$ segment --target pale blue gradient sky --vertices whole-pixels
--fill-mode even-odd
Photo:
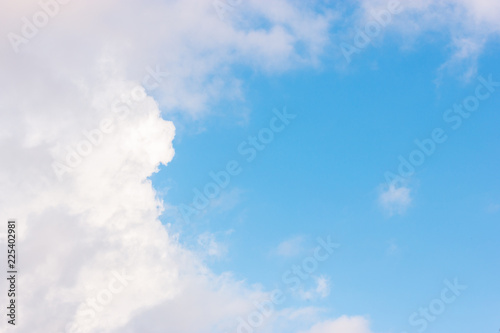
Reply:
[[[421,326],[410,326],[409,316],[439,296],[445,279],[457,279],[469,287],[435,322],[428,325],[427,332],[493,332],[500,328],[500,301],[498,289],[498,265],[500,221],[500,145],[500,108],[500,88],[495,92],[456,131],[442,118],[445,111],[474,92],[480,75],[500,83],[499,46],[493,42],[487,45],[477,61],[477,73],[468,78],[463,77],[471,63],[452,65],[452,70],[439,68],[452,57],[446,34],[437,33],[430,39],[423,38],[410,50],[400,48],[400,38],[388,36],[378,39],[342,69],[338,70],[338,60],[325,56],[318,70],[298,70],[281,75],[270,75],[242,72],[239,78],[244,82],[246,100],[239,105],[217,107],[228,117],[202,122],[203,132],[195,134],[187,130],[179,130],[175,141],[176,157],[152,179],[158,190],[169,188],[163,199],[177,206],[192,203],[194,188],[202,189],[210,180],[209,172],[222,170],[229,160],[238,160],[243,169],[206,211],[192,217],[188,223],[173,222],[173,229],[181,229],[181,238],[191,245],[200,234],[210,232],[226,248],[226,252],[212,261],[211,267],[220,272],[231,271],[249,283],[262,283],[267,290],[283,286],[282,275],[293,263],[301,261],[315,245],[316,236],[330,235],[342,245],[338,252],[318,268],[314,275],[329,277],[331,292],[327,297],[302,300],[298,296],[289,298],[286,305],[306,305],[324,308],[326,316],[361,315],[369,317],[374,332],[417,332]],[[434,128],[442,128],[448,137],[406,182],[410,202],[392,214],[378,202],[385,171],[397,172],[399,155],[407,157],[416,147],[413,140],[429,138]],[[250,164],[237,151],[238,144],[268,125],[273,108],[284,108],[297,116]],[[288,239],[296,250],[285,256],[277,250]],[[239,117],[238,109],[251,111],[243,122]],[[304,284],[304,289],[315,288],[310,278]],[[164,223],[172,223],[173,216],[164,217]]]

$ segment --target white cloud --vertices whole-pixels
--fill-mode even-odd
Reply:
[[[391,184],[380,192],[378,200],[382,208],[391,216],[395,214],[404,214],[412,202],[411,191],[409,187],[403,186],[398,186]]]
[[[22,79],[26,76],[35,75],[25,89],[39,88],[41,82],[34,80],[41,68],[34,69],[36,58],[43,64],[45,80],[54,72],[64,72],[76,81],[84,79],[95,65],[95,60],[105,54],[111,61],[118,62],[128,79],[142,80],[147,66],[153,67],[157,65],[170,74],[155,93],[164,110],[170,112],[181,111],[195,117],[207,113],[215,101],[222,99],[242,99],[241,82],[231,74],[231,65],[238,63],[269,72],[279,72],[298,66],[315,64],[328,40],[327,34],[330,18],[313,12],[302,5],[298,7],[284,0],[269,5],[260,1],[245,1],[238,9],[242,14],[242,21],[226,22],[220,20],[210,1],[193,0],[160,2],[151,0],[125,5],[115,0],[105,0],[98,3],[79,2],[75,1],[61,7],[59,13],[26,44],[20,45],[20,56],[15,55],[7,38],[0,41],[1,59],[9,76]],[[2,35],[12,32],[20,35],[23,23],[20,18],[24,16],[30,18],[41,9],[37,1],[27,1],[24,6],[10,0],[4,5],[11,8],[0,14]]]
[[[399,0],[403,9],[402,13],[395,15],[388,29],[403,36],[404,47],[411,47],[413,43],[421,37],[425,38],[427,32],[437,32],[445,38],[449,38],[448,45],[451,52],[449,59],[441,66],[440,71],[447,70],[454,72],[458,72],[460,76],[467,80],[473,77],[477,68],[477,61],[487,41],[492,38],[497,37],[500,32],[500,2],[496,1],[482,0],[425,0],[419,1]],[[362,21],[372,19],[371,13],[386,9],[391,1],[385,0],[361,0]]]
[[[452,32],[454,37],[460,34],[481,34],[486,35],[500,32],[500,5],[498,2],[486,0],[425,0],[421,1],[399,0],[403,12],[395,17],[398,22],[397,27],[403,29],[404,33],[413,32],[419,33],[428,30],[434,30],[443,28],[454,29]],[[367,16],[373,11],[377,11],[388,7],[389,0],[363,0],[361,4]]]
[[[66,5],[16,54],[5,37],[0,42],[0,150],[9,162],[0,164],[0,221],[15,216],[19,224],[19,245],[22,250],[19,304],[23,304],[21,320],[15,330],[21,333],[68,332],[67,324],[76,324],[85,332],[199,332],[222,331],[233,326],[236,317],[252,311],[252,300],[263,293],[232,279],[230,274],[214,275],[196,254],[182,247],[158,219],[166,205],[159,200],[148,177],[173,159],[174,124],[162,118],[179,114],[197,118],[209,113],[211,105],[222,99],[242,99],[241,82],[231,74],[231,65],[241,64],[268,72],[278,72],[305,65],[314,65],[324,46],[329,19],[283,0],[280,6],[265,6],[253,1],[241,9],[266,21],[266,28],[228,24],[219,20],[209,1],[146,1],[125,4],[115,0],[105,0],[99,2],[73,1]],[[6,0],[0,13],[0,35],[5,36],[10,32],[21,33],[23,15],[29,19],[40,10],[38,2]],[[142,84],[148,68],[157,66],[169,74],[157,89],[149,89],[150,96],[130,103],[130,113],[119,118],[112,110],[113,101],[131,97],[131,91]],[[79,165],[64,174],[60,182],[55,175],[52,166],[54,160],[63,162],[71,150],[93,151],[81,157]],[[95,144],[78,147],[88,140],[84,132],[99,130],[102,119],[110,119],[113,129],[94,138]],[[106,298],[113,285],[116,271],[133,278],[122,290]],[[208,248],[214,255],[221,251],[208,238]],[[5,331],[8,323],[1,321],[0,330]],[[299,44],[306,45],[305,51],[297,52]],[[0,246],[5,246],[5,237],[1,236]],[[5,289],[6,281],[1,280],[0,289]]]

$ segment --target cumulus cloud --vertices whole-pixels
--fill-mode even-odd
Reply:
[[[4,37],[0,42],[0,149],[9,162],[0,165],[0,219],[18,218],[19,246],[22,250],[19,304],[23,304],[22,319],[15,328],[19,333],[72,332],[213,332],[233,328],[236,316],[250,312],[253,300],[264,293],[231,278],[231,274],[214,275],[200,257],[180,245],[158,220],[167,205],[159,200],[148,177],[174,158],[175,126],[166,118],[183,117],[194,119],[208,115],[212,105],[222,99],[242,99],[241,81],[231,73],[231,65],[241,64],[266,73],[276,73],[302,66],[314,66],[325,44],[330,18],[288,1],[263,6],[259,1],[249,1],[240,8],[247,20],[226,22],[219,19],[210,1],[115,1],[85,2],[71,1],[63,5],[51,0],[53,11],[45,25],[39,1],[3,1],[0,16],[0,35],[23,37],[21,44]],[[199,239],[214,256],[223,252],[209,235]],[[151,71],[161,71],[161,77],[155,79]],[[6,321],[1,321],[0,330],[6,331]],[[29,26],[39,19],[37,29]],[[0,245],[5,246],[5,238],[2,234]]]
[[[53,11],[45,23],[33,28],[43,9],[37,0],[18,1],[3,0],[0,15],[0,35],[10,37],[0,39],[0,146],[5,162],[0,165],[0,220],[16,217],[18,222],[19,245],[22,249],[19,300],[24,318],[15,329],[20,333],[107,332],[123,333],[172,331],[180,333],[219,332],[233,328],[237,317],[253,312],[253,300],[264,297],[265,293],[234,279],[230,273],[213,274],[200,256],[180,245],[158,220],[168,203],[160,201],[148,177],[174,158],[175,125],[169,119],[197,119],[207,116],[219,100],[244,100],[243,82],[232,72],[233,65],[242,65],[267,74],[279,73],[303,66],[317,66],[328,41],[328,32],[336,13],[318,13],[302,2],[283,0],[269,1],[245,0],[228,20],[220,20],[210,1],[195,0],[141,1],[70,1],[65,5],[50,0]],[[405,11],[396,27],[403,33],[415,35],[446,26],[452,34],[456,62],[480,54],[485,41],[500,31],[499,3],[490,1],[441,0],[433,1],[405,2]],[[343,332],[348,333],[370,333],[368,322],[363,317],[342,317],[315,324],[303,333]],[[392,214],[403,213],[411,202],[410,188],[390,187],[380,195],[380,204]],[[217,256],[225,252],[209,233],[198,239],[211,255]],[[327,278],[317,278],[314,292],[325,298],[330,290]],[[367,9],[384,3],[375,1],[361,1]],[[295,247],[284,244],[281,253],[289,253]],[[6,239],[2,229],[0,246],[5,247]],[[8,324],[2,320],[0,330],[5,331]]]
[[[28,72],[36,63],[26,66],[21,64],[31,58],[40,59],[45,70],[50,74],[56,66],[60,71],[72,74],[73,80],[82,80],[94,65],[96,58],[106,52],[109,58],[120,63],[127,77],[139,81],[143,79],[146,66],[160,66],[168,75],[156,93],[157,100],[166,113],[180,111],[193,117],[209,112],[212,103],[223,98],[234,99],[242,98],[241,82],[231,74],[231,65],[238,63],[269,72],[279,72],[298,66],[314,64],[328,41],[327,34],[330,20],[328,16],[317,14],[302,5],[298,6],[284,0],[269,4],[258,1],[245,1],[236,9],[243,14],[241,21],[220,21],[211,1],[198,0],[174,1],[119,2],[115,0],[106,0],[95,4],[72,1],[65,5],[61,5],[57,14],[25,43],[18,44],[20,59],[15,55],[7,37],[0,42],[2,63],[15,66],[6,66],[7,74]],[[22,5],[12,1],[3,4],[8,10],[2,11],[0,32],[4,35],[11,33],[21,35],[25,24],[22,17],[30,21],[42,10],[37,1],[27,1]]]

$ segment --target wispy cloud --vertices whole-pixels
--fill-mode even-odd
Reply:
[[[448,39],[448,49],[450,53],[449,59],[439,68],[437,81],[439,82],[443,70],[450,71],[467,80],[474,78],[477,68],[477,61],[487,40],[498,37],[500,30],[500,3],[496,1],[482,0],[425,0],[421,1],[399,0],[404,11],[396,16],[390,29],[396,34],[403,35],[405,42],[403,43],[414,43],[419,39],[428,37],[427,32],[439,32],[443,38]],[[368,20],[372,12],[378,12],[386,7],[390,1],[384,0],[361,0],[362,10],[362,20]],[[404,48],[410,45],[405,44]]]
[[[331,291],[331,284],[330,279],[326,276],[323,275],[319,276],[314,276],[313,279],[314,285],[309,289],[305,289],[301,288],[295,291],[294,294],[301,299],[310,301],[312,300],[325,298],[329,296]]]
[[[227,246],[217,240],[215,234],[208,232],[206,232],[198,236],[198,241],[197,239],[198,244],[201,248],[201,252],[211,257],[220,258],[226,255],[227,251]]]
[[[365,318],[361,317],[350,317],[344,316],[335,320],[331,320],[322,322],[315,325],[309,330],[300,332],[301,333],[329,333],[333,332],[352,333],[371,333],[371,330],[369,328],[369,322]]]

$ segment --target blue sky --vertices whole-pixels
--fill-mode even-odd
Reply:
[[[76,2],[57,0],[3,0],[0,15],[0,107],[0,151],[9,158],[0,164],[0,220],[17,219],[19,252],[18,324],[0,321],[0,332],[111,333],[385,333],[496,332],[500,327],[498,276],[500,197],[499,169],[500,79],[500,2],[489,0],[358,0],[354,1],[166,0]],[[1,229],[0,247],[7,248],[7,233]],[[6,309],[8,299],[0,296],[0,307]],[[0,281],[0,290],[7,288],[6,279]]]
[[[305,302],[320,307],[335,316],[346,313],[370,316],[374,332],[417,332],[417,327],[409,325],[408,316],[440,295],[444,280],[457,278],[469,288],[433,323],[429,325],[428,332],[471,331],[495,331],[498,325],[500,302],[497,291],[499,245],[496,239],[499,231],[500,197],[498,171],[499,135],[498,131],[500,91],[495,91],[456,131],[443,118],[444,112],[474,92],[480,76],[500,81],[497,44],[492,41],[478,59],[476,74],[468,80],[462,77],[463,67],[447,71],[438,69],[451,57],[446,37],[438,34],[432,41],[422,40],[410,50],[401,50],[397,38],[379,38],[342,70],[326,55],[320,68],[295,71],[280,75],[242,72],[239,78],[244,81],[245,99],[239,106],[218,106],[219,111],[233,116],[202,122],[203,132],[194,134],[180,129],[174,142],[176,154],[172,162],[151,178],[159,191],[168,189],[162,198],[176,205],[192,203],[194,187],[200,189],[210,181],[209,172],[223,170],[229,160],[238,160],[244,169],[214,201],[217,205],[191,219],[187,225],[180,226],[181,238],[191,241],[201,233],[211,232],[228,250],[210,265],[217,271],[232,271],[237,277],[272,289],[282,284],[281,275],[292,263],[299,262],[314,247],[316,236],[330,235],[341,244],[341,249],[332,259],[321,265],[316,274],[327,276],[331,284],[331,293],[326,297]],[[442,128],[448,137],[407,181],[411,199],[402,212],[392,214],[378,203],[385,172],[397,172],[399,154],[407,157],[417,147],[413,141],[429,138],[434,128]],[[268,125],[274,108],[285,108],[297,117],[249,164],[237,151],[238,144]],[[286,255],[277,253],[278,245],[291,240],[295,250]],[[245,121],[239,121],[235,108],[252,110]]]

